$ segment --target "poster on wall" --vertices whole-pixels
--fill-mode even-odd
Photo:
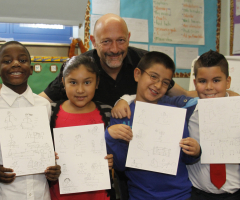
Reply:
[[[240,0],[236,0],[236,16],[239,16],[240,14]]]
[[[171,0],[153,0],[153,24],[154,28],[153,33],[153,43],[164,43],[185,44],[205,45],[204,32],[204,0],[177,0],[179,1]]]
[[[92,0],[92,14],[98,14],[103,15],[108,13],[112,13],[118,15],[120,15],[120,0]]]

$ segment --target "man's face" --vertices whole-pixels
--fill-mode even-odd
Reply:
[[[101,62],[102,67],[113,68],[118,68],[122,66],[123,61],[127,54],[128,44],[129,46],[129,39],[130,35],[127,30],[126,25],[118,21],[111,21],[106,24],[99,27],[96,30],[93,44],[96,49]]]

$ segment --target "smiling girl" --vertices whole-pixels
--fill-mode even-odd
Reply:
[[[62,81],[67,94],[68,100],[58,102],[52,116],[51,123],[51,128],[56,128],[74,126],[94,124],[104,123],[106,127],[108,123],[110,114],[111,107],[100,103],[92,101],[99,82],[99,72],[98,68],[91,57],[83,56],[81,55],[73,57],[68,61],[66,63],[63,72],[63,77]],[[81,193],[70,194],[60,195],[58,182],[55,182],[50,188],[51,195],[51,199],[73,200],[77,199],[80,200],[84,199],[93,200],[106,200],[110,199],[110,198],[105,190],[89,192]],[[108,160],[110,170],[113,164],[113,159],[112,155],[108,155],[104,158]]]

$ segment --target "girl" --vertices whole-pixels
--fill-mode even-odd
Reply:
[[[51,128],[58,128],[63,127],[85,125],[103,123],[107,126],[109,119],[111,108],[110,106],[104,105],[101,103],[92,101],[99,82],[99,72],[98,68],[91,57],[84,56],[80,55],[81,56],[75,56],[65,63],[62,81],[67,94],[68,100],[58,102],[54,110],[51,120]],[[108,194],[105,190],[89,192],[60,195],[59,190],[59,185],[57,181],[50,187],[51,196],[52,200],[56,199],[69,200],[86,200],[109,200],[110,198]],[[104,158],[108,160],[110,170],[113,164],[113,155],[108,155]]]

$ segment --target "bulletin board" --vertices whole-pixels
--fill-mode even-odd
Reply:
[[[216,41],[218,38],[216,37],[217,33],[217,24],[219,7],[218,6],[218,0],[204,0],[204,19],[205,41],[205,45],[194,45],[180,44],[158,43],[153,43],[153,0],[120,0],[120,16],[123,17],[129,18],[144,19],[148,20],[148,24],[149,42],[147,43],[135,42],[138,43],[148,45],[148,47],[151,45],[155,45],[169,47],[174,47],[174,60],[176,64],[176,47],[189,47],[198,48],[198,54],[200,55],[207,51],[211,50],[216,50]],[[182,74],[181,78],[182,77],[190,77],[191,66],[189,66],[189,69],[180,69],[176,65],[177,69],[174,77],[181,77],[178,75]],[[186,2],[191,2],[191,0],[186,0]],[[134,41],[129,43],[135,43]],[[91,0],[91,5],[92,3],[93,0]],[[181,23],[181,20],[178,22]]]
[[[52,82],[56,77],[59,74],[62,63],[60,62],[53,62],[55,63],[49,62],[45,63],[39,62],[33,62],[30,64],[34,66],[34,65],[38,64],[41,66],[41,70],[42,71],[38,72],[33,71],[33,74],[29,77],[28,82],[28,83],[32,90],[35,94],[38,94],[45,90],[50,82]],[[50,68],[52,64],[57,66],[57,71],[55,72],[51,72]],[[2,83],[2,81],[0,78],[0,83]]]
[[[231,0],[230,3],[230,55],[233,55],[233,48],[234,38],[234,33],[237,33],[235,32],[234,31],[234,27],[236,24],[240,24],[240,15],[237,15],[236,13],[236,9],[237,5],[239,9],[239,7],[240,1],[238,0]],[[239,37],[240,32],[236,34],[238,35]],[[234,55],[240,55],[239,53],[235,54]],[[238,6],[237,4],[238,2]]]

